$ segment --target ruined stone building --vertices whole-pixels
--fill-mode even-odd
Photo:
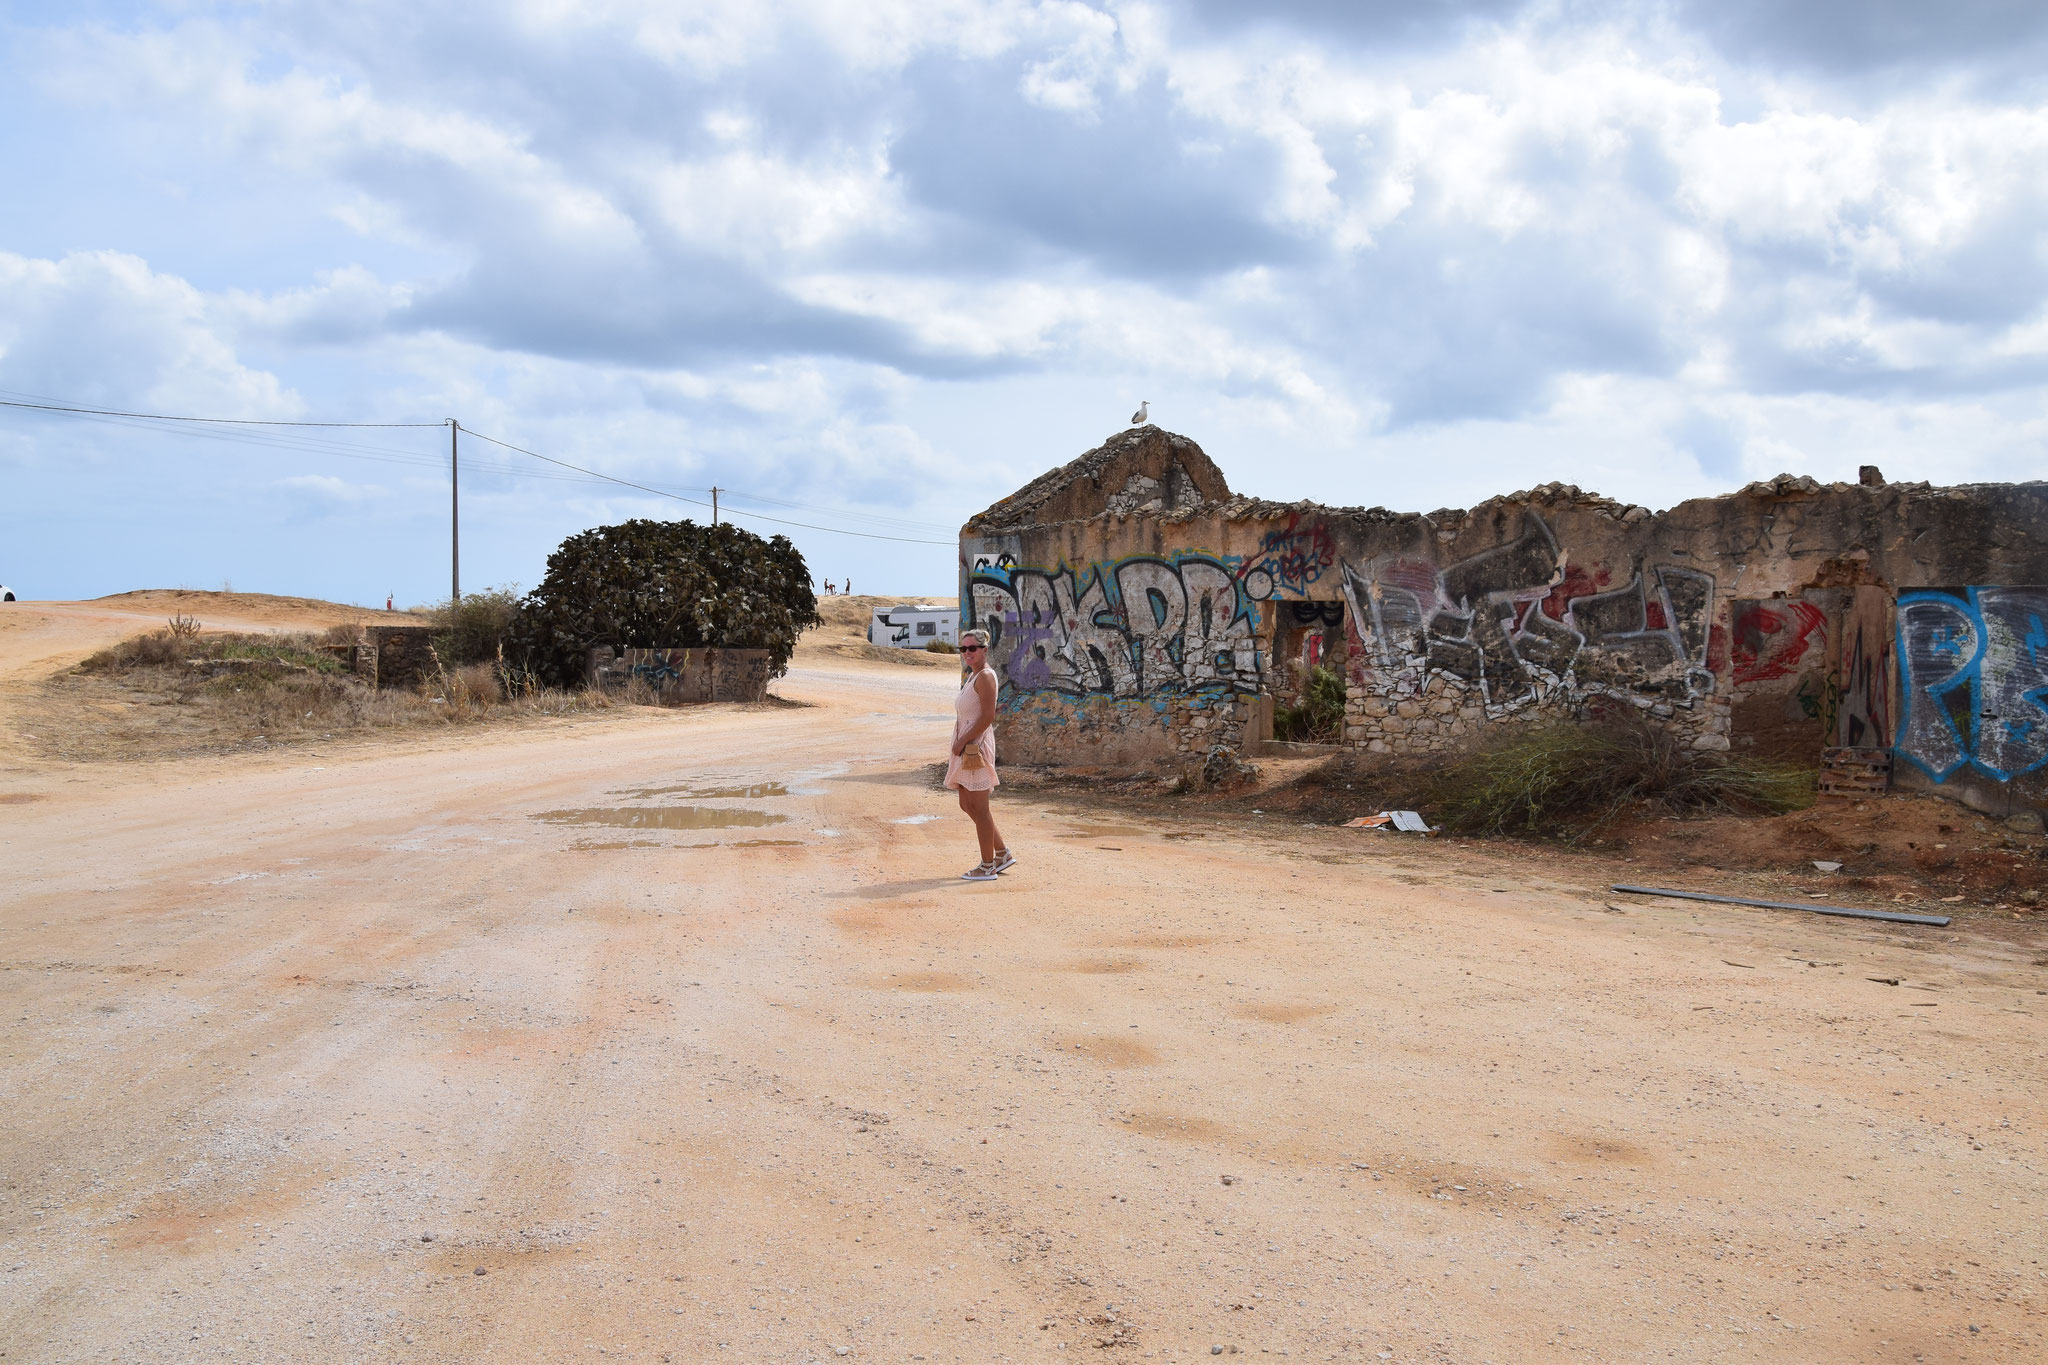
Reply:
[[[1147,425],[1126,431],[971,518],[960,535],[962,623],[990,630],[1001,688],[1000,749],[1015,761],[1174,769],[1223,753],[1254,753],[1271,738],[1273,702],[1294,697],[1311,667],[1340,669],[1348,687],[1343,744],[1381,755],[1435,754],[1481,741],[1500,727],[1631,707],[1697,746],[1823,766],[1842,784],[1929,786],[2000,815],[2048,805],[2048,483],[1951,487],[1888,483],[1873,469],[1856,485],[1787,477],[1655,513],[1554,483],[1464,509],[1423,514],[1278,503],[1232,495],[1221,472],[1192,440]]]

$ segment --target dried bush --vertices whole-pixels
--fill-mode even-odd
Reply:
[[[190,642],[174,635],[167,629],[135,637],[94,653],[79,664],[84,672],[100,674],[119,674],[146,668],[165,668],[179,666],[193,651]]]
[[[1562,834],[1581,838],[1632,807],[1647,806],[1682,815],[1718,812],[1783,813],[1812,803],[1815,777],[1810,770],[1692,749],[1685,738],[1635,716],[1589,725],[1562,723],[1524,730],[1465,755],[1424,780],[1422,800],[1448,830],[1473,834]]]
[[[498,705],[504,698],[494,664],[466,664],[442,675],[442,691],[451,719],[466,719]]]
[[[167,633],[174,639],[190,639],[198,636],[201,624],[197,619],[179,612],[168,619]]]
[[[505,639],[505,656],[515,668],[529,670],[554,686],[576,686],[591,648],[757,648],[769,651],[772,677],[784,673],[799,633],[821,623],[804,558],[784,536],[765,539],[729,524],[706,527],[687,521],[634,520],[569,536],[549,559],[544,581],[521,602]]]
[[[495,661],[499,657],[520,605],[516,587],[506,585],[465,595],[458,600],[445,600],[423,609],[435,632],[431,638],[435,650],[447,667]]]
[[[938,638],[926,642],[925,651],[937,654],[956,655],[960,652],[957,646],[952,642]]]

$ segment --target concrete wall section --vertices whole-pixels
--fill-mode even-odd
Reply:
[[[1895,744],[1894,780],[1906,786],[1945,787],[1974,806],[1998,813],[2048,805],[2048,586],[1993,586],[1911,589],[1898,594],[1896,647],[1899,673],[1899,715]]]
[[[677,705],[710,702],[757,702],[765,699],[770,673],[769,653],[765,650],[707,648],[685,649],[628,649],[621,653],[603,645],[590,653],[585,674],[590,685],[601,690],[619,690],[636,680],[652,689],[660,705]]]
[[[1016,761],[1143,765],[1216,747],[1240,748],[1246,712],[1240,701],[1259,694],[1262,670],[1255,607],[1225,559],[1198,551],[1096,558],[1009,538],[963,540],[963,609],[971,625],[990,631],[992,664],[1001,683],[1000,751]]]

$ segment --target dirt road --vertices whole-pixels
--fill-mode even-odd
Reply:
[[[977,1361],[1261,1355],[1323,1360],[2025,1361],[2045,1358],[2043,952],[1977,936],[1660,902],[1617,909],[1542,865],[1389,836],[1210,820],[1191,826],[1012,797],[999,811],[1022,863],[993,887],[953,879],[973,855],[965,824],[924,776],[950,719],[946,672],[851,664],[798,671],[776,688],[805,707],[697,708],[259,757],[65,767],[0,756],[0,1102],[0,1353],[14,1361]]]

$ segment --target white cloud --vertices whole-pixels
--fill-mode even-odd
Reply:
[[[179,415],[196,414],[289,419],[300,414],[301,404],[273,375],[242,365],[211,301],[184,280],[152,271],[144,261],[120,251],[75,252],[58,260],[36,259],[0,252],[0,388]]]
[[[1965,15],[1978,48],[1944,38],[1939,71],[1919,79],[1858,19],[1859,62],[1816,62],[1807,26],[1751,6],[1725,23],[1686,5],[1567,7],[1486,0],[1441,7],[986,0],[522,1],[498,10],[369,0],[347,7],[186,7],[108,27],[57,28],[20,46],[55,123],[110,108],[135,160],[186,196],[106,219],[111,250],[0,256],[0,384],[191,410],[443,414],[623,474],[709,483],[743,469],[772,485],[869,492],[908,474],[928,502],[982,488],[953,415],[1053,431],[988,405],[1083,401],[1119,418],[1142,395],[1247,447],[1288,445],[1298,495],[1390,456],[1415,472],[1374,477],[1379,493],[1434,505],[1546,461],[1642,501],[1668,501],[1777,461],[1838,470],[1874,450],[1900,466],[2025,473],[2039,421],[2026,401],[2048,375],[2048,111],[2034,86],[2001,77],[1988,10]],[[248,266],[198,250],[220,184],[252,218]],[[124,155],[104,131],[80,134],[79,162]],[[1755,56],[1774,32],[1798,61]]]

